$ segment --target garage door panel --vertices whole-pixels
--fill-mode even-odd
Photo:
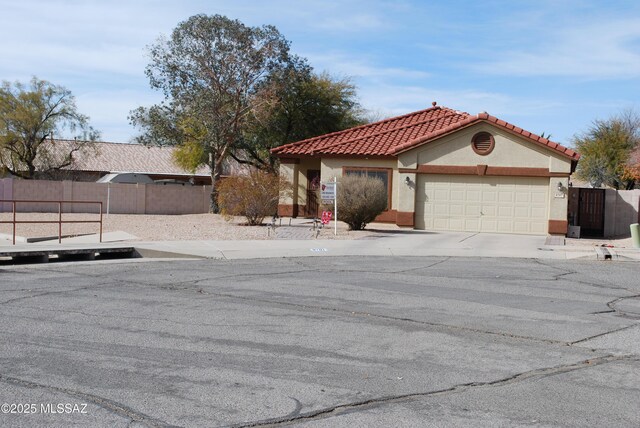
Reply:
[[[498,210],[497,216],[501,218],[504,217],[512,217],[514,216],[514,212],[516,207],[506,206],[499,206],[497,212]]]
[[[545,234],[547,228],[549,179],[545,178],[502,177],[443,175],[419,175],[417,184],[416,215],[416,227],[422,227],[428,230],[439,230],[536,234]]]
[[[465,214],[465,205],[463,204],[456,203],[452,203],[449,210],[450,215],[455,216],[464,216]]]
[[[462,225],[463,223],[463,227],[459,231],[478,230],[480,226],[480,219],[478,218],[474,219],[470,219],[468,218],[463,220]]]
[[[537,207],[531,207],[531,217],[535,218],[539,218],[546,217],[547,210],[545,209],[547,208]]]
[[[481,214],[482,216],[491,217],[497,217],[498,213],[498,206],[494,205],[483,205],[481,208]]]
[[[469,217],[480,217],[481,209],[481,205],[477,204],[468,204],[464,206],[464,216]]]
[[[500,191],[498,194],[498,202],[501,203],[507,203],[511,204],[513,203],[515,198],[514,191],[515,190],[511,190],[509,191]]]
[[[497,232],[498,230],[498,223],[500,223],[496,220],[490,220],[483,218],[481,228],[483,232]]]
[[[547,191],[543,192],[539,190],[531,192],[530,198],[530,202],[534,204],[546,204],[548,198],[548,194]]]

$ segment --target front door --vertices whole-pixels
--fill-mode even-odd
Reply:
[[[318,198],[318,194],[320,186],[320,170],[308,170],[307,173],[308,182],[307,185],[307,200],[305,213],[307,217],[313,218],[318,217],[319,205]]]

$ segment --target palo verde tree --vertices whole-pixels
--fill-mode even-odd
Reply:
[[[576,173],[579,178],[587,181],[596,188],[604,184],[617,189],[632,189],[640,177],[638,173],[638,165],[633,163],[632,153],[640,149],[640,117],[635,112],[628,110],[619,115],[610,118],[606,120],[595,120],[587,132],[574,138],[574,145],[581,156]]]
[[[264,92],[270,96],[254,113],[254,117],[248,129],[243,135],[241,143],[231,155],[240,163],[249,164],[257,168],[277,173],[277,159],[271,155],[270,149],[285,144],[345,129],[365,123],[362,109],[357,99],[356,88],[348,78],[338,79],[326,73],[316,74],[304,59],[295,57],[286,68],[275,70],[263,84]]]
[[[209,16],[200,14],[192,17],[177,25],[169,39],[159,38],[149,49],[151,59],[146,71],[152,88],[160,90],[164,93],[164,101],[149,108],[141,107],[131,112],[129,117],[132,124],[141,128],[144,133],[136,138],[139,143],[176,146],[177,150],[176,158],[182,166],[192,170],[201,165],[209,165],[213,187],[211,195],[211,212],[218,212],[216,183],[220,176],[223,162],[239,143],[255,111],[270,98],[263,90],[263,83],[274,70],[284,67],[289,62],[289,44],[274,26],[248,27],[238,21],[219,15]]]
[[[0,89],[0,165],[13,175],[26,179],[32,179],[38,174],[45,174],[71,166],[74,161],[74,153],[85,149],[88,143],[95,140],[100,135],[88,123],[88,117],[79,113],[72,93],[67,89],[33,77],[28,86],[18,82],[12,83],[4,81]],[[56,145],[51,141],[53,136],[58,136],[66,134],[76,135],[73,143],[64,146]]]

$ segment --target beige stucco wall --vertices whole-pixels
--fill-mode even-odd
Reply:
[[[281,193],[279,204],[284,205],[292,205],[294,204],[305,205],[307,198],[308,170],[321,170],[320,159],[301,159],[296,163],[280,163],[280,173],[292,184],[292,192]]]
[[[399,175],[397,167],[397,161],[394,159],[387,160],[383,159],[370,159],[348,158],[341,159],[337,158],[323,158],[321,164],[321,177],[322,181],[331,181],[335,177],[341,177],[343,174],[343,168],[348,167],[391,168],[392,170],[391,181],[390,185],[392,190],[392,205],[391,209],[397,209],[399,202]]]
[[[480,164],[501,167],[547,168],[552,172],[569,173],[571,169],[571,162],[566,158],[532,142],[486,123],[480,123],[404,153],[399,156],[399,164],[401,168],[414,168],[418,165],[442,165],[463,166]],[[475,153],[470,144],[474,134],[482,131],[489,132],[494,136],[495,146],[490,154],[483,156]]]
[[[298,197],[298,164],[289,163],[291,164],[280,163],[280,173],[282,177],[289,182],[292,186],[292,192],[284,192],[284,191],[280,193],[279,204],[288,205],[292,205]]]

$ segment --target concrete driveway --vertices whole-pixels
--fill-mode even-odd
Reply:
[[[636,263],[482,258],[361,256],[312,258],[55,264],[0,268],[0,340],[0,402],[34,405],[35,412],[0,414],[0,425],[24,427],[53,426],[349,426],[603,426],[634,427],[640,425],[640,327],[639,282],[640,266]]]

